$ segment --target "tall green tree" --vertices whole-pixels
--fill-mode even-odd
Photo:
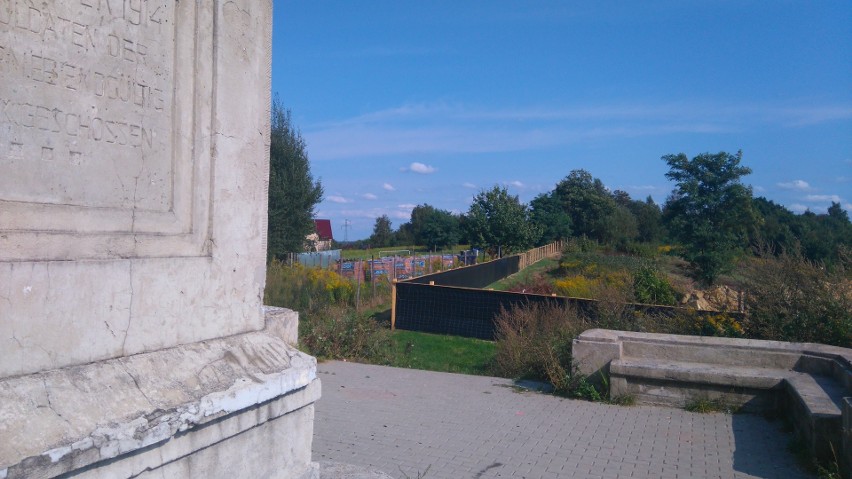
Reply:
[[[538,227],[541,232],[540,238],[535,243],[539,246],[570,237],[572,232],[571,223],[571,218],[563,208],[561,202],[558,197],[554,192],[539,194],[530,203],[530,211],[531,219]]]
[[[530,215],[528,207],[519,201],[518,196],[510,195],[507,189],[495,185],[492,189],[481,192],[475,196],[467,214],[465,223],[471,245],[480,248],[485,248],[489,247],[503,254],[520,251],[531,247],[541,234],[539,228],[530,221]]]
[[[600,179],[594,178],[587,170],[572,170],[569,175],[558,183],[555,188],[554,194],[562,204],[564,210],[571,218],[571,225],[574,235],[583,235],[599,240],[606,241],[611,234],[606,230],[610,226],[609,217],[616,211],[616,204],[615,200],[603,184]]]
[[[273,101],[271,112],[270,161],[268,204],[268,241],[267,254],[269,259],[275,258],[282,259],[288,253],[305,251],[306,236],[314,231],[314,208],[322,200],[323,192],[321,182],[312,176],[305,142],[299,131],[292,123],[291,112],[283,107],[277,96]]]
[[[632,201],[628,207],[636,218],[638,231],[638,240],[645,242],[655,242],[660,241],[664,238],[665,233],[662,221],[662,212],[659,206],[654,201],[650,194],[645,201]]]
[[[407,229],[412,233],[415,244],[427,247],[432,250],[442,249],[457,244],[459,237],[459,221],[457,217],[448,211],[439,209],[427,204],[418,205],[412,210],[410,222],[400,227],[401,231]]]
[[[370,243],[372,247],[382,247],[391,246],[393,241],[393,233],[391,220],[387,215],[383,215],[375,219],[373,233],[370,238]]]
[[[664,216],[669,232],[682,246],[682,255],[694,268],[699,278],[709,283],[731,268],[735,259],[748,245],[749,234],[757,224],[758,218],[753,208],[751,188],[741,183],[741,178],[751,173],[751,169],[740,165],[743,156],[741,151],[734,155],[725,152],[700,154],[691,160],[684,154],[666,155],[662,157],[671,170],[665,176],[676,183],[675,189],[665,205]]]

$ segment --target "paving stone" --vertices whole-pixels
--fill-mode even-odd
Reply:
[[[534,478],[695,478],[700,477],[809,479],[786,449],[791,436],[782,431],[780,422],[769,422],[760,416],[691,413],[677,409],[643,406],[627,407],[571,400],[534,392],[517,392],[506,379],[393,368],[344,362],[329,362],[318,365],[318,375],[323,382],[323,397],[316,405],[313,451],[315,460],[328,460],[375,468],[399,479],[415,479],[429,467],[425,479],[481,479],[501,477]]]

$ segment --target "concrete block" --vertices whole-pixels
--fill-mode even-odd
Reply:
[[[270,333],[280,338],[290,345],[296,346],[298,343],[298,326],[299,316],[298,312],[284,308],[264,306],[263,310],[266,324],[266,330]]]
[[[618,339],[617,332],[596,329],[586,331],[572,342],[572,359],[575,369],[580,373],[588,376],[590,380],[600,382],[599,378],[609,376],[609,362],[622,356],[622,343]]]

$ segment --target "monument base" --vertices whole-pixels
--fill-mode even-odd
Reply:
[[[267,312],[265,330],[104,361],[0,380],[0,479],[31,477],[118,478],[202,477],[207,478],[260,477],[277,478],[318,478],[318,466],[311,462],[314,403],[320,396],[320,382],[316,377],[316,360],[287,344],[296,340],[293,334],[280,335],[291,330],[294,317],[278,309]]]

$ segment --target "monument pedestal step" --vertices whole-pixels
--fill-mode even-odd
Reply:
[[[41,477],[108,478],[139,477],[317,477],[316,466],[310,463],[310,447],[313,430],[313,404],[320,396],[320,382],[316,377],[316,359],[300,352],[279,336],[281,325],[269,314],[265,330],[179,346],[168,349],[0,380],[0,479]]]

